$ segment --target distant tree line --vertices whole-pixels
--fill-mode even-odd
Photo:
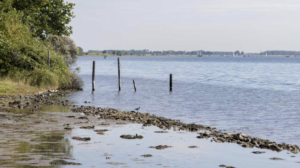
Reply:
[[[155,56],[166,55],[197,55],[201,53],[203,55],[219,55],[226,56],[224,55],[230,56],[234,55],[238,56],[247,55],[300,55],[300,51],[288,51],[274,50],[266,51],[258,53],[246,53],[243,51],[238,51],[240,50],[234,51],[206,51],[202,50],[192,51],[176,51],[172,50],[162,51],[150,51],[147,49],[143,49],[145,50],[88,50],[87,54],[91,53],[99,55],[100,53],[103,54],[122,55],[136,55],[140,56],[145,55],[151,55]]]
[[[150,51],[147,49],[143,49],[145,50],[87,50],[89,51],[85,54],[90,54],[90,53],[99,55],[100,53],[104,54],[121,55],[154,55],[152,56],[159,55],[197,55],[198,53],[204,55],[233,55],[234,52],[216,51],[206,51],[202,50],[194,51],[176,51],[172,50],[162,51]],[[242,52],[236,51],[235,55],[245,54]]]
[[[260,55],[300,55],[300,51],[290,51],[276,50],[272,50],[268,51],[265,51],[260,53]]]

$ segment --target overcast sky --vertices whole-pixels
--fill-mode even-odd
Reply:
[[[116,49],[138,49],[161,50],[185,50],[228,51],[238,50],[248,52],[256,52],[268,50],[300,50],[300,0],[64,0],[76,4],[74,11],[76,17],[72,20],[71,25],[73,28],[73,35],[71,36],[75,41],[77,45],[82,47],[86,51],[91,49],[95,50]]]

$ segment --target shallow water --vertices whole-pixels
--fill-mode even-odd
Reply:
[[[300,165],[298,155],[291,157],[294,154],[287,154],[287,150],[279,153],[273,151],[254,148],[242,148],[236,144],[220,143],[211,143],[209,139],[196,139],[197,134],[189,132],[178,132],[167,129],[168,133],[153,133],[156,131],[161,130],[156,127],[146,127],[142,129],[142,124],[137,124],[117,125],[113,124],[110,126],[98,126],[94,129],[103,129],[105,128],[109,130],[105,135],[98,135],[92,130],[73,129],[72,136],[91,137],[91,141],[87,142],[83,142],[72,140],[70,142],[73,146],[73,157],[76,158],[75,162],[79,162],[85,167],[114,167],[113,164],[127,167],[213,167],[218,167],[222,164],[229,166],[248,168],[259,167],[269,168],[296,167]],[[119,138],[124,134],[136,134],[141,135],[145,138],[131,140]],[[160,150],[154,149],[149,146],[165,145],[173,147]],[[253,154],[252,151],[264,151],[267,153],[261,154]],[[270,160],[273,156],[284,159],[278,161]],[[145,158],[140,155],[151,154],[152,157]],[[189,146],[197,146],[197,148],[189,148]]]
[[[83,115],[79,113],[64,113],[46,113],[42,116],[38,114],[24,115],[26,120],[18,124],[7,125],[7,127],[1,124],[0,145],[0,167],[18,167],[22,168],[37,167],[75,167],[73,166],[50,166],[49,163],[54,160],[64,160],[76,163],[80,163],[83,165],[77,167],[217,167],[222,164],[229,166],[250,168],[255,167],[273,168],[292,167],[296,167],[300,165],[299,154],[292,154],[285,150],[278,153],[270,150],[251,148],[243,148],[236,144],[210,142],[210,139],[197,139],[197,132],[174,131],[173,129],[165,130],[168,133],[155,133],[155,131],[163,131],[158,128],[153,126],[149,127],[144,127],[140,124],[126,123],[128,124],[116,124],[121,121],[97,119],[95,116],[87,116],[88,120],[75,119]],[[134,134],[142,135],[144,139],[123,139],[119,137],[125,134],[136,135]],[[86,137],[90,137],[91,141],[79,141],[71,139],[73,136]],[[161,150],[154,149],[149,146],[166,145],[172,147]],[[100,135],[95,132],[96,129],[109,129],[104,135]],[[95,129],[79,129],[80,126],[87,126],[89,125],[95,125]],[[64,130],[63,123],[69,123],[72,130]],[[285,160],[274,161],[269,159],[273,157],[281,158]],[[264,151],[264,154],[253,154],[252,151]],[[32,122],[32,119],[43,121],[40,123]],[[146,154],[151,154],[153,157],[141,157]],[[64,116],[74,115],[74,118],[68,118]],[[110,123],[110,125],[102,125],[103,122]],[[197,148],[189,148],[189,146],[197,146]],[[53,119],[51,123],[47,122],[49,119]],[[77,125],[78,121],[84,122]],[[7,113],[8,116],[13,113]]]
[[[81,67],[79,75],[85,83],[84,91],[72,93],[67,98],[79,105],[84,104],[84,101],[89,101],[88,105],[115,108],[123,110],[133,110],[137,107],[141,107],[140,111],[183,121],[187,123],[195,122],[195,123],[214,126],[221,130],[225,129],[229,132],[237,131],[262,138],[266,138],[278,142],[292,143],[300,145],[300,113],[299,108],[300,96],[300,58],[270,57],[249,57],[245,58],[231,57],[169,57],[121,57],[121,77],[122,91],[118,92],[117,71],[117,57],[109,57],[105,59],[102,57],[80,57],[74,67]],[[92,94],[91,83],[92,61],[96,60],[96,91]],[[173,73],[173,91],[169,93],[169,74]],[[134,78],[137,86],[137,92],[134,92],[132,82]]]

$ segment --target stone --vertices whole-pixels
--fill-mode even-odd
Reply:
[[[68,162],[64,160],[54,160],[49,163],[52,165],[82,165],[80,163]]]
[[[262,151],[254,151],[251,153],[258,154],[262,154],[266,152]]]
[[[144,137],[140,135],[135,134],[137,135],[121,135],[120,137],[124,139],[141,139]]]
[[[269,159],[271,160],[283,160],[285,159],[274,157],[272,158]]]
[[[89,137],[81,137],[76,136],[72,137],[72,139],[82,141],[89,141],[92,139]]]
[[[152,157],[152,155],[150,154],[147,154],[143,155],[140,156],[144,157]]]

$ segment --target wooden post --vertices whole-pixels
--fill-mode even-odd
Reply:
[[[48,60],[49,70],[50,68],[50,53],[48,49]]]
[[[92,78],[92,91],[95,91],[95,61],[93,61],[93,65]]]
[[[172,91],[172,74],[170,74],[170,91]]]
[[[134,79],[133,82],[135,93],[136,91],[136,87]]]
[[[121,91],[121,87],[120,74],[120,59],[118,56],[118,79],[119,91]]]

